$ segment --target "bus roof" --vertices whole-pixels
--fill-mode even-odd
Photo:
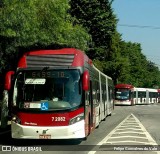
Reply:
[[[157,92],[157,89],[149,88],[146,89],[150,92]]]
[[[134,88],[134,86],[129,84],[119,84],[115,85],[115,88],[125,88],[130,89]]]
[[[157,92],[157,89],[149,88],[144,88],[136,87],[135,86],[134,91],[146,91],[153,92]]]
[[[134,91],[142,91],[140,92],[145,91],[147,90],[147,88],[135,87],[134,86]]]
[[[41,67],[43,68],[44,66],[49,67],[61,66],[65,66],[69,67],[70,66],[77,67],[84,66],[85,63],[87,63],[90,65],[92,65],[92,60],[90,60],[86,54],[84,52],[74,48],[64,48],[62,49],[44,50],[39,50],[26,52],[20,59],[18,63],[18,68],[36,67]]]

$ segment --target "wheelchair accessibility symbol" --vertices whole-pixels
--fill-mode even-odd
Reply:
[[[48,110],[48,102],[44,102],[42,103],[41,104],[41,110]]]

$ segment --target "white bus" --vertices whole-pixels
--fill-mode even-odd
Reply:
[[[158,94],[157,89],[147,88],[139,88],[135,87],[134,90],[134,103],[137,104],[150,104],[157,103],[158,101]]]
[[[149,94],[148,93],[149,97],[149,104],[159,103],[158,102],[158,93],[157,89],[155,89],[147,88],[147,90]]]

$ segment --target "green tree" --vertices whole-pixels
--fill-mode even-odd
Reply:
[[[110,55],[111,49],[111,39],[113,34],[114,34],[116,27],[116,23],[117,21],[115,16],[111,7],[111,4],[112,2],[108,0],[80,0],[82,1],[76,0],[72,0],[71,2],[70,0],[71,7],[70,11],[71,15],[77,19],[76,23],[82,24],[86,29],[88,29],[90,36],[91,34],[92,40],[92,44],[90,44],[90,50],[87,51],[87,55],[92,59],[101,60],[99,61],[105,60],[103,61],[107,60],[108,56]]]
[[[121,39],[121,35],[116,31],[112,36],[111,43],[111,47],[112,53],[108,59],[105,63],[104,71],[105,73],[110,75],[114,81],[115,85],[116,84],[120,81],[124,83],[125,82],[128,80],[129,80],[129,76],[127,72],[131,71],[130,70],[130,63],[128,58],[124,56],[122,56],[121,49],[120,45],[122,41]]]
[[[127,58],[129,62],[130,69],[126,73],[128,74],[128,78],[124,77],[126,76],[121,74],[119,77],[118,76],[120,82],[128,83],[132,84],[137,87],[141,87],[152,88],[155,86],[159,85],[160,80],[159,73],[160,73],[158,69],[154,64],[154,63],[148,61],[145,55],[142,53],[141,44],[137,43],[127,42],[123,41],[121,42],[120,43],[120,48],[121,56]]]
[[[90,41],[90,37],[85,29],[81,26],[77,24],[73,25],[74,19],[69,15],[68,11],[70,7],[68,1],[69,0],[40,0],[42,1],[36,0],[28,0],[24,1],[18,0],[2,0],[0,12],[1,19],[0,20],[0,35],[3,39],[0,45],[0,49],[1,67],[0,69],[8,69],[7,67],[12,67],[7,61],[15,58],[16,54],[20,52],[21,47],[28,49],[32,47],[36,48],[44,48],[51,45],[54,47],[73,47],[78,48],[84,50],[88,48],[88,42]]]

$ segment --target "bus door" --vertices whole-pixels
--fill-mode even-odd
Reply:
[[[135,106],[134,99],[133,101],[134,95],[133,97],[134,94],[132,90],[129,90],[129,99],[131,102],[132,107],[134,104]]]
[[[139,104],[138,94],[138,90],[136,90],[136,95],[135,96],[136,100],[136,104]]]
[[[149,96],[149,90],[146,90],[146,104],[149,104],[150,103]]]
[[[89,100],[91,112],[90,110],[90,121],[91,127],[93,127],[94,119],[93,121],[94,117],[94,110],[93,97],[93,92],[92,85],[92,81],[90,81],[90,95]]]
[[[93,126],[93,121],[94,123],[93,118],[94,118],[93,115],[93,104],[92,89],[92,83],[90,80],[90,86],[89,90],[85,92],[85,118],[88,122],[89,124],[87,126],[89,130],[88,130],[90,134],[91,129]],[[89,116],[90,113],[90,118]]]

